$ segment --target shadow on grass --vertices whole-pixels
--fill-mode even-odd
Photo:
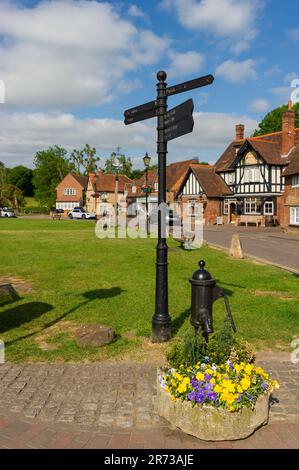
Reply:
[[[27,323],[28,323],[46,313],[53,310],[53,306],[49,304],[40,302],[32,302],[11,308],[10,308],[1,313],[0,314],[0,333],[3,333],[11,329],[17,328]]]
[[[11,341],[10,341],[5,344],[9,345],[22,340],[27,339],[31,337],[41,333],[48,328],[53,326],[64,318],[71,314],[80,308],[90,303],[95,300],[100,299],[104,299],[114,297],[121,294],[125,291],[119,287],[114,287],[109,289],[99,289],[85,292],[81,295],[87,299],[84,301],[65,312],[60,316],[47,323],[40,329]],[[41,315],[53,309],[54,307],[48,304],[37,303],[33,302],[32,305],[36,304],[51,307],[44,311],[41,311],[40,314],[29,315],[27,320],[21,321],[19,325],[12,325],[11,328],[15,327],[20,326],[24,323],[28,322]],[[5,314],[10,311],[6,311],[2,314],[0,314],[0,334],[7,330],[2,331],[1,328],[2,319],[2,315],[6,315]],[[27,304],[19,307],[24,307],[31,304]],[[32,311],[34,314],[34,307]]]
[[[176,335],[186,320],[187,318],[191,316],[191,310],[190,308],[186,310],[179,314],[179,316],[174,319],[172,323],[172,334],[175,335]]]
[[[22,299],[12,285],[13,284],[7,283],[9,284],[4,284],[0,285],[0,307],[13,303]]]

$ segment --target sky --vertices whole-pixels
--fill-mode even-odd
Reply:
[[[202,161],[215,162],[233,138],[235,125],[241,123],[246,125],[246,135],[250,135],[268,111],[287,102],[296,90],[291,87],[292,81],[299,78],[298,54],[299,48],[299,3],[293,0],[187,0],[99,1],[93,0],[0,0],[0,160],[10,167],[21,164],[32,167],[35,153],[54,145],[60,145],[70,151],[75,148],[83,148],[86,143],[96,147],[102,167],[106,158],[119,146],[122,153],[131,158],[135,168],[143,168],[142,158],[147,151],[156,163],[156,119],[125,126],[123,122],[123,110],[156,99],[156,72],[166,70],[168,87],[210,73],[216,77],[213,85],[170,97],[168,101],[169,109],[190,98],[194,101],[194,128],[192,133],[169,142],[168,147],[168,163],[196,157]]]

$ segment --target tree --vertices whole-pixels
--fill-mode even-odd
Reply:
[[[97,168],[97,164],[101,158],[96,156],[97,152],[95,148],[90,147],[87,143],[84,148],[81,150],[74,149],[70,157],[70,161],[75,165],[76,171],[79,174],[83,173],[86,174],[95,172]]]
[[[130,158],[126,158],[125,155],[117,155],[120,165],[119,173],[123,174],[124,175],[130,176],[132,171],[132,163]],[[112,174],[116,172],[116,170],[113,165],[114,158],[116,157],[116,153],[114,151],[109,158],[108,157],[105,163],[105,173],[110,174]]]
[[[288,105],[284,105],[280,107],[273,110],[267,114],[259,124],[259,129],[255,130],[252,136],[254,137],[271,133],[278,132],[282,130],[282,113],[288,109]],[[297,103],[292,107],[295,112],[295,126],[299,128],[299,103]]]
[[[144,174],[144,170],[134,169],[136,170],[132,170],[129,176],[132,180],[140,179],[143,175]]]
[[[56,198],[56,188],[58,184],[70,171],[74,170],[74,164],[70,162],[67,156],[67,152],[64,148],[57,146],[45,150],[37,152],[34,162],[36,168],[34,172],[33,182],[35,189],[34,195],[37,200],[48,208],[50,208],[55,204]]]
[[[5,184],[1,187],[0,192],[0,207],[9,207],[18,210],[20,206],[23,206],[25,201],[24,198],[23,192],[17,187],[13,185],[9,184]]]
[[[24,196],[29,196],[29,197],[33,196],[34,187],[32,182],[33,178],[33,171],[25,166],[19,165],[9,170],[8,177],[8,182],[13,185],[19,188],[23,192]]]

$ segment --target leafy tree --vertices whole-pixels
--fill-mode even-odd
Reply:
[[[70,157],[70,161],[75,165],[76,171],[79,174],[83,173],[87,174],[93,172],[97,169],[97,164],[101,158],[96,156],[97,152],[95,148],[90,147],[87,143],[84,148],[81,150],[74,149]]]
[[[119,173],[125,175],[130,176],[132,172],[132,163],[130,157],[126,159],[125,155],[117,155],[120,165]],[[108,157],[105,163],[105,173],[109,174],[113,174],[117,171],[113,165],[114,159],[116,157],[116,153],[114,151],[109,158]]]
[[[9,170],[8,179],[9,183],[17,187],[22,190],[24,196],[33,196],[34,187],[32,182],[33,178],[33,171],[25,166],[19,165]]]
[[[0,207],[9,207],[18,210],[20,206],[23,206],[25,201],[24,199],[23,192],[17,187],[13,185],[5,183],[6,184],[0,184]]]
[[[34,172],[33,182],[35,189],[34,195],[39,202],[49,208],[55,204],[56,198],[56,188],[58,184],[70,171],[74,170],[74,164],[70,162],[67,156],[67,152],[64,148],[57,146],[45,150],[37,152],[34,162],[36,168]]]
[[[259,128],[254,131],[253,137],[281,131],[282,129],[282,115],[284,111],[288,109],[288,105],[284,105],[280,107],[273,110],[267,114],[259,124]],[[297,103],[292,107],[295,112],[295,126],[299,128],[299,103]]]
[[[144,174],[144,170],[134,169],[136,170],[132,170],[129,176],[132,180],[140,179],[143,175]]]

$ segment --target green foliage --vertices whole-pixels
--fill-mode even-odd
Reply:
[[[67,151],[61,147],[55,146],[45,150],[37,152],[34,162],[36,168],[34,172],[33,182],[35,189],[35,197],[39,202],[40,204],[49,208],[55,204],[56,200],[56,188],[58,184],[70,171],[74,169],[74,165],[67,158]]]
[[[0,207],[7,207],[12,208],[18,210],[20,206],[24,205],[24,197],[22,192],[20,189],[13,185],[4,183],[5,184],[0,184]]]
[[[120,165],[120,169],[118,171],[120,174],[125,175],[130,176],[132,172],[132,163],[130,157],[126,158],[125,155],[117,155],[118,160]],[[109,159],[108,157],[105,163],[105,173],[110,174],[114,174],[116,171],[115,167],[113,165],[114,160],[116,156],[116,152],[113,152],[110,157]]]
[[[41,206],[27,206],[27,204],[24,208],[23,206],[20,212],[24,214],[47,214],[49,213],[49,209],[47,207]]]
[[[178,368],[182,365],[188,367],[205,361],[205,357],[209,356],[210,362],[217,364],[222,364],[228,360],[250,362],[254,361],[254,355],[248,343],[241,340],[237,340],[231,329],[229,322],[225,320],[219,332],[213,334],[209,339],[209,343],[207,345],[201,333],[202,332],[195,333],[194,329],[190,327],[180,341],[174,344],[167,354],[167,359],[171,367]]]
[[[74,165],[78,174],[81,174],[82,172],[87,175],[96,171],[97,169],[97,164],[101,158],[96,156],[96,148],[92,148],[89,144],[86,144],[84,148],[81,150],[74,149],[70,156],[70,160]]]
[[[144,172],[143,170],[135,169],[137,170],[132,170],[129,176],[132,180],[140,179],[143,176]]]
[[[288,105],[284,105],[275,109],[268,113],[260,123],[258,129],[254,131],[252,135],[253,137],[281,131],[282,129],[282,113],[288,109]],[[295,127],[299,128],[299,103],[297,103],[292,107],[295,112]]]
[[[19,188],[23,192],[24,196],[33,196],[33,192],[34,188],[32,180],[33,180],[33,171],[30,169],[22,165],[19,165],[9,170],[8,179],[9,183]]]

